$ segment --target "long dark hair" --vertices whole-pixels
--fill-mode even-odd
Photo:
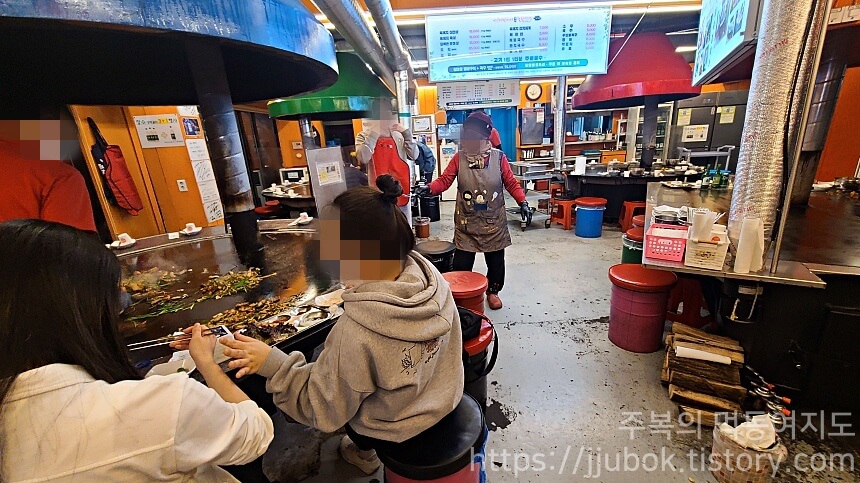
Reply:
[[[378,190],[367,186],[355,187],[342,193],[334,199],[332,205],[339,210],[341,239],[348,240],[379,241],[381,259],[399,259],[403,261],[414,248],[416,243],[414,235],[406,217],[396,204],[403,191],[399,182],[390,175],[384,174],[375,179]]]
[[[79,230],[62,224],[37,220],[15,220],[0,223],[0,280],[4,285],[0,294],[0,413],[3,401],[16,377],[23,372],[54,363],[77,364],[96,379],[111,383],[140,377],[130,361],[127,350],[117,331],[120,308],[120,266],[116,257],[94,237]]]

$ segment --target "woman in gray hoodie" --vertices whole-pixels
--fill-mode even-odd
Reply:
[[[267,389],[280,409],[299,422],[330,433],[346,425],[347,434],[340,444],[341,456],[370,475],[381,465],[373,449],[376,441],[401,442],[413,437],[434,425],[457,406],[463,393],[462,337],[459,318],[449,286],[434,266],[414,251],[415,239],[405,217],[395,204],[403,189],[389,174],[377,178],[378,190],[368,187],[353,188],[339,195],[321,222],[321,259],[338,265],[340,279],[353,287],[343,293],[344,313],[332,329],[316,362],[307,362],[301,352],[286,353],[238,333],[235,341],[221,341],[230,347],[224,353],[235,359],[229,365],[239,369],[237,377],[257,372],[267,378]]]

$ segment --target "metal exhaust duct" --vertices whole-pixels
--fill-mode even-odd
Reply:
[[[224,207],[226,220],[230,225],[233,241],[241,261],[251,266],[262,266],[262,247],[258,240],[258,229],[250,181],[220,46],[216,43],[195,38],[185,40],[185,48],[198,96],[200,115],[211,157],[211,161]]]
[[[363,13],[362,9],[355,0],[312,0],[317,7],[353,47],[355,51],[371,68],[393,93],[397,85],[392,71],[384,57],[382,47],[367,19]]]
[[[375,23],[383,44],[391,58],[391,66],[395,76],[398,113],[401,123],[405,123],[409,127],[412,109],[414,104],[415,90],[411,85],[415,75],[411,65],[409,53],[401,40],[389,0],[364,0]]]
[[[806,204],[809,199],[820,159],[835,110],[847,66],[844,44],[840,44],[840,37],[829,34],[825,41],[814,90],[795,183],[792,191],[791,204]]]
[[[761,218],[764,223],[765,240],[770,240],[775,227],[783,190],[786,161],[791,154],[792,140],[787,137],[794,130],[789,123],[798,117],[790,111],[792,105],[803,104],[806,97],[798,94],[804,88],[799,83],[804,76],[801,71],[806,62],[803,58],[817,55],[819,45],[806,44],[809,34],[820,30],[820,26],[809,28],[814,23],[813,0],[767,0],[764,5],[749,98],[728,224],[730,237],[737,244],[744,218],[754,216]]]

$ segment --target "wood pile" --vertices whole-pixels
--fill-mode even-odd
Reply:
[[[740,372],[744,362],[744,353],[738,342],[730,338],[709,334],[705,332],[676,322],[666,337],[666,352],[661,379],[668,388],[670,400],[678,404],[683,418],[689,422],[694,422],[706,426],[714,426],[715,413],[730,412],[742,412],[741,405],[746,396],[747,390],[741,384]],[[679,349],[683,352],[687,350],[698,351],[723,360],[719,362],[682,357],[675,354]]]

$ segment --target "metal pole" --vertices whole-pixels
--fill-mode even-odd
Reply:
[[[796,178],[798,166],[801,154],[801,149],[805,135],[810,108],[812,102],[814,89],[809,85],[803,87],[806,91],[803,102],[802,114],[796,134],[795,139],[789,140],[792,144],[792,157],[789,177],[785,189],[775,245],[770,270],[771,275],[777,271],[785,229],[790,209],[792,193]],[[811,73],[808,79],[815,79],[817,74],[826,35],[827,22],[831,9],[831,2],[827,0],[817,0],[813,6],[810,34],[818,34],[817,43],[810,65]]]
[[[565,149],[565,124],[566,104],[567,82],[567,75],[557,77],[557,89],[555,102],[554,123],[554,129],[553,158],[555,170],[561,170],[563,166],[563,162]]]
[[[642,127],[642,143],[641,166],[646,169],[651,167],[655,157],[656,147],[656,142],[657,122],[659,111],[658,99],[654,96],[646,96],[644,106],[644,117]]]
[[[317,148],[316,141],[313,132],[312,125],[309,118],[306,116],[301,116],[298,120],[301,137],[303,146],[306,151]]]
[[[190,38],[185,41],[186,56],[194,81],[198,97],[199,111],[207,141],[213,168],[226,216],[240,260],[248,265],[259,266],[262,262],[262,247],[258,240],[258,229],[251,186],[223,60],[219,44],[202,38]]]

